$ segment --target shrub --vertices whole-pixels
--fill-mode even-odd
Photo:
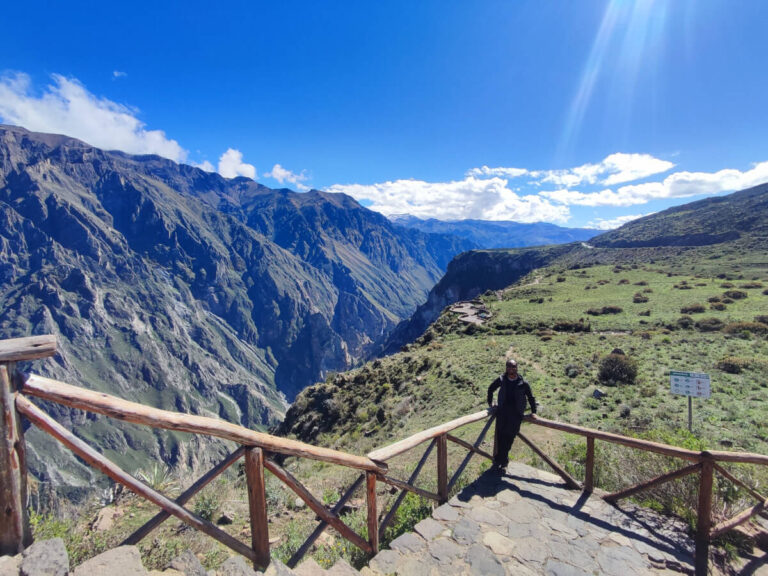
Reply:
[[[720,319],[714,318],[707,318],[697,321],[695,325],[698,330],[705,332],[712,332],[721,330],[724,324]]]
[[[764,295],[768,295],[768,289],[764,289],[766,290],[763,290],[762,294]]]
[[[695,324],[694,319],[689,316],[685,315],[677,319],[676,323],[679,327],[684,329],[688,329],[692,328]]]
[[[635,293],[633,297],[633,303],[645,303],[649,301],[649,298],[640,293]]]
[[[650,310],[646,310],[638,313],[639,316],[649,316],[651,315],[651,311]]]
[[[732,356],[728,356],[720,360],[715,367],[720,370],[732,374],[737,374],[742,372],[742,370],[748,368],[750,364],[748,359]]]
[[[602,309],[602,314],[618,314],[624,311],[621,307],[610,305],[612,306],[604,306]]]
[[[648,282],[646,281],[641,281],[637,282],[633,285],[640,286],[647,286],[648,284]]]
[[[681,314],[703,313],[706,309],[702,304],[698,303],[693,303],[688,305],[681,308],[680,310]]]
[[[745,332],[756,334],[764,334],[768,333],[768,325],[761,322],[734,322],[728,324],[722,328],[722,331],[729,334],[739,334]]]
[[[718,296],[711,296],[713,297],[709,297],[707,301],[711,303],[721,302],[721,298]]]
[[[764,324],[768,324],[768,315],[759,315],[754,317],[754,322],[759,322]]]
[[[723,298],[721,301],[721,303],[726,304],[731,304],[735,301],[729,298]]]
[[[734,284],[730,282],[725,282],[720,285],[722,289],[723,288],[727,289],[729,288],[733,288],[734,286]]]
[[[591,329],[589,322],[584,323],[583,319],[580,319],[576,322],[574,322],[565,320],[561,320],[554,323],[553,328],[554,331],[563,332],[589,332]]]
[[[750,282],[740,285],[740,288],[745,289],[753,289],[762,288],[763,284],[759,282]]]
[[[581,372],[580,368],[577,365],[573,364],[568,364],[565,368],[565,372],[566,376],[570,378],[574,378],[580,374]]]
[[[735,300],[743,299],[748,297],[748,294],[746,292],[739,290],[729,290],[724,293],[725,297]]]
[[[710,304],[710,309],[721,311],[725,310],[727,305],[721,302],[714,302]]]
[[[591,308],[586,311],[586,314],[591,315],[598,316],[602,314],[602,310],[600,309],[595,308]]]
[[[566,281],[566,277],[564,276],[558,276],[556,279],[557,282],[564,282]]]
[[[620,383],[633,384],[637,376],[637,365],[634,360],[622,354],[616,354],[612,353],[602,359],[599,366],[598,375],[598,379],[605,383]]]
[[[629,280],[625,278],[621,279],[620,279],[617,284],[620,285],[624,285],[629,284]]]

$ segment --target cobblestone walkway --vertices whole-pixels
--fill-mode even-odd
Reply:
[[[559,477],[513,462],[504,476],[487,473],[448,503],[436,509],[432,517],[419,523],[414,533],[404,534],[391,543],[391,549],[380,552],[361,573],[366,574],[397,574],[401,576],[447,576],[455,574],[473,574],[486,576],[511,574],[523,576],[537,574],[564,576],[591,575],[622,576],[692,573],[692,544],[683,527],[643,509],[610,506],[597,496],[588,497],[578,492],[565,489]]]

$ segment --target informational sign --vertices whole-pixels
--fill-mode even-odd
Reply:
[[[710,376],[705,373],[670,371],[671,393],[700,398],[709,398],[711,393]]]

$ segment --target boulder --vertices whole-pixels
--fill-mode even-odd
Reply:
[[[61,538],[53,538],[55,539],[37,541],[24,551],[19,572],[21,576],[67,576],[69,569],[69,558],[65,547],[64,542]]]
[[[146,575],[147,571],[142,565],[140,553],[136,546],[121,546],[105,552],[88,560],[79,566],[74,571],[73,576],[137,576]]]

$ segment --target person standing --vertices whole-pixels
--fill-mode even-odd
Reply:
[[[517,361],[508,358],[505,373],[492,382],[487,391],[487,399],[489,410],[493,410],[493,394],[498,390],[498,399],[496,411],[496,437],[493,469],[497,471],[505,470],[509,460],[508,453],[520,429],[527,403],[530,404],[532,414],[536,414],[537,406],[529,384],[518,373]]]

